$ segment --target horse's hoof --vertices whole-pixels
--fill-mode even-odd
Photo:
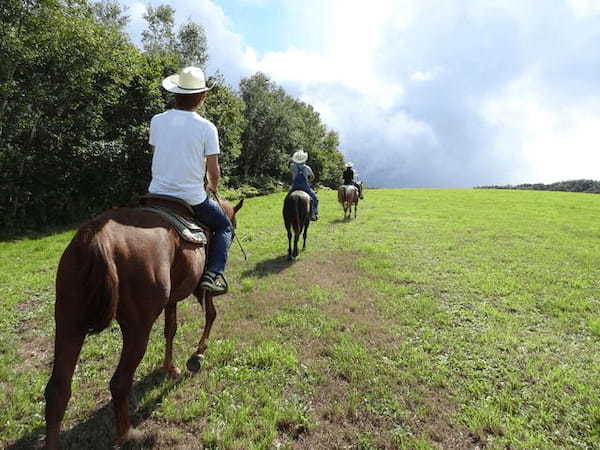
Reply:
[[[121,437],[116,441],[119,446],[127,442],[139,442],[145,440],[145,434],[141,431],[137,429],[132,427]]]
[[[172,367],[163,367],[162,369],[166,375],[172,378],[178,378],[181,374],[181,370],[174,366],[170,366]]]
[[[187,369],[191,372],[195,373],[199,371],[201,369],[203,361],[204,356],[202,355],[196,354],[192,354],[190,358],[188,360],[186,366],[187,364]]]

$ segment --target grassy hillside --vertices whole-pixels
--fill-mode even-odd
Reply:
[[[134,422],[150,435],[142,448],[363,448],[600,448],[600,200],[596,196],[550,192],[467,190],[368,190],[355,220],[344,222],[333,191],[321,191],[322,216],[309,230],[308,248],[295,263],[286,261],[287,243],[281,219],[282,193],[248,200],[239,215],[239,234],[250,257],[247,263],[234,243],[229,271],[233,293],[217,301],[218,315],[204,369],[199,374],[169,381],[156,372],[163,355],[162,318],[156,323],[147,353],[136,373]],[[0,391],[7,394],[0,397],[0,443],[9,448],[32,448],[43,435],[43,389],[49,375],[52,353],[53,280],[58,259],[73,231],[44,238],[0,243]],[[118,327],[114,324],[109,330],[87,339],[74,379],[73,394],[64,422],[64,448],[109,448],[112,436],[108,383],[117,362],[121,342]],[[198,341],[204,320],[199,305],[191,300],[180,303],[178,332],[175,342],[176,360],[181,368]]]

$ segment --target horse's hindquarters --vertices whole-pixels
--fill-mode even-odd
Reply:
[[[304,238],[303,245],[305,248],[306,242],[306,235],[310,220],[311,198],[306,192],[297,190],[287,194],[284,200],[283,213],[284,222],[288,237],[288,258],[292,258],[298,256],[298,239],[304,230]],[[293,229],[294,233],[294,244],[293,251],[291,243],[292,235],[291,230]]]

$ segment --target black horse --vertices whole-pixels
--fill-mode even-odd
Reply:
[[[304,250],[306,246],[307,233],[310,222],[311,199],[309,195],[303,191],[296,190],[287,194],[284,201],[283,210],[283,216],[288,238],[288,259],[295,259],[298,255],[298,241],[301,233],[303,233],[303,245],[302,249]],[[292,236],[292,226],[294,231],[294,247],[292,252],[291,240]]]

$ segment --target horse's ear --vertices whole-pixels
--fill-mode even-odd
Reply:
[[[244,198],[242,198],[238,203],[238,204],[234,206],[233,210],[235,215],[242,207],[244,202]]]

